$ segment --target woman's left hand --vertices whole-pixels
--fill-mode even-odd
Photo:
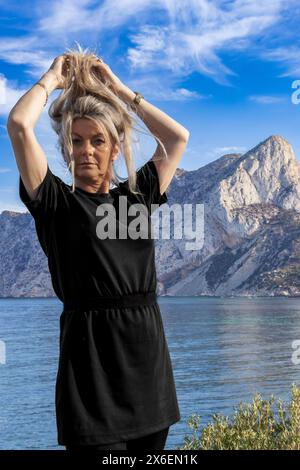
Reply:
[[[101,78],[108,82],[108,85],[110,85],[114,92],[117,93],[123,88],[125,87],[125,86],[121,80],[114,74],[109,66],[101,59],[100,60],[97,56],[93,56],[95,57],[95,62],[92,68],[96,70],[96,72],[99,72]]]

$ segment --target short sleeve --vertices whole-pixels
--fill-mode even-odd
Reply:
[[[137,172],[137,183],[138,189],[143,195],[149,211],[151,208],[151,204],[160,206],[168,201],[166,192],[160,195],[160,187],[159,176],[157,171],[156,166],[153,160],[148,160]]]
[[[31,214],[34,217],[43,212],[46,215],[55,211],[57,206],[58,201],[59,181],[60,179],[53,174],[47,165],[47,171],[44,179],[40,185],[35,199],[31,200],[27,192],[20,174],[19,181],[19,192],[20,198]]]
[[[44,179],[40,185],[38,191],[34,200],[30,199],[21,177],[19,177],[19,197],[35,220],[37,234],[41,245],[46,255],[48,255],[48,249],[52,228],[52,223],[58,208],[67,205],[67,201],[64,189],[65,184],[60,178],[53,174],[48,165],[47,166],[47,171]]]

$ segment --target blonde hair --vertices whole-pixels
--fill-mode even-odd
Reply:
[[[132,137],[133,125],[137,122],[130,112],[130,108],[115,93],[113,85],[106,81],[99,73],[95,73],[92,69],[95,59],[94,54],[87,49],[83,50],[77,42],[78,49],[68,49],[69,52],[64,54],[69,60],[69,68],[65,80],[65,86],[61,93],[51,104],[48,111],[52,127],[58,136],[58,141],[63,158],[72,176],[72,192],[75,192],[75,179],[73,151],[73,145],[71,135],[73,121],[78,118],[87,118],[104,126],[109,135],[112,146],[117,144],[124,156],[128,174],[128,185],[131,192],[137,195],[136,186],[136,173],[132,148]],[[122,178],[118,176],[112,164],[111,181],[118,186]],[[168,159],[166,150],[160,139],[151,132],[152,136],[158,141],[165,155]]]

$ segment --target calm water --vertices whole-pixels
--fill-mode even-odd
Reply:
[[[300,339],[300,299],[272,298],[255,299],[219,298],[192,298],[160,297],[159,302],[173,366],[181,417],[181,421],[171,426],[165,449],[174,449],[183,443],[183,435],[192,433],[186,421],[193,413],[201,414],[202,424],[209,422],[213,413],[232,414],[234,405],[241,401],[250,401],[254,392],[260,392],[265,399],[273,394],[285,400],[289,400],[291,383],[300,384],[300,365],[294,365],[291,359],[293,351],[292,342]],[[57,299],[0,299],[0,339],[6,343],[6,364],[0,364],[0,449],[65,449],[57,444],[54,399],[58,354],[59,317],[63,306]]]

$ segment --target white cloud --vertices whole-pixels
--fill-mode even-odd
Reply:
[[[57,34],[66,33],[71,33],[83,31],[89,29],[95,20],[95,11],[89,8],[91,3],[95,3],[88,0],[62,0],[64,1],[59,1],[48,3],[48,15],[41,15],[41,18],[38,23],[37,30],[43,33],[59,33]],[[42,8],[41,13],[45,11]]]
[[[178,97],[178,99],[181,95],[184,99],[187,98],[204,98],[204,95],[200,95],[200,94],[194,91],[191,91],[187,89],[183,88],[179,88],[174,91],[174,92]]]
[[[90,33],[115,29],[120,27],[132,18],[136,22],[148,8],[154,9],[161,6],[165,3],[163,0],[121,0],[117,2],[113,0],[104,0],[100,5],[95,7],[95,2],[90,0],[59,0],[47,4],[48,10],[47,16],[44,15],[44,9],[41,7],[41,18],[38,23],[37,30],[42,33],[64,35],[66,37],[70,34],[89,31]]]
[[[167,80],[163,80],[157,75],[151,74],[146,75],[141,78],[136,78],[127,80],[126,84],[132,89],[139,90],[145,90],[143,93],[146,99],[150,100],[167,101],[185,101],[195,99],[199,100],[206,99],[211,97],[211,95],[206,95],[181,87],[176,89],[175,79],[171,77]]]
[[[251,95],[250,97],[249,95],[249,100],[261,104],[274,104],[286,101],[284,97],[271,96],[267,95]]]
[[[246,147],[240,146],[225,146],[223,147],[217,147],[208,152],[209,156],[214,157],[218,157],[229,154],[242,154],[246,152]]]
[[[224,52],[244,51],[249,54],[263,57],[265,46],[258,43],[258,39],[268,37],[268,31],[275,28],[286,15],[292,15],[293,9],[297,4],[296,0],[269,0],[265,2],[258,0],[123,0],[116,1],[105,0],[99,4],[91,0],[64,0],[47,3],[47,15],[45,15],[45,4],[41,1],[32,8],[32,18],[36,25],[32,36],[32,23],[27,37],[15,38],[7,37],[0,40],[0,59],[10,63],[27,65],[24,71],[32,77],[38,78],[48,69],[57,54],[49,55],[49,51],[70,47],[73,42],[75,33],[80,43],[86,42],[87,34],[90,47],[103,56],[113,47],[117,48],[119,33],[126,34],[132,42],[123,60],[130,73],[139,74],[152,72],[164,74],[166,86],[169,72],[176,78],[186,77],[195,71],[207,76],[220,84],[231,86],[231,78],[237,73],[226,64],[222,56]],[[278,60],[293,70],[299,70],[298,49],[290,50],[276,49],[265,53],[266,58]],[[110,34],[106,45],[105,34]],[[159,26],[156,24],[159,16]],[[287,52],[291,57],[286,57]]]
[[[46,51],[42,51],[38,48],[43,47],[43,42],[36,37],[32,37],[28,38],[19,38],[21,39],[3,38],[0,41],[0,60],[16,65],[27,65],[24,72],[31,77],[36,79],[40,78],[51,65],[54,58],[50,57],[49,56]]]
[[[276,49],[272,50],[268,50],[263,53],[263,56],[265,59],[275,61],[281,63],[286,69],[279,77],[285,77],[289,76],[300,77],[300,48],[296,46],[288,46],[286,47],[280,47]]]
[[[236,49],[244,49],[256,38],[280,19],[280,12],[283,5],[283,0],[271,0],[267,3],[256,0],[235,0],[230,2],[197,0],[183,0],[179,2],[171,1],[161,3],[167,7],[170,19],[170,25],[155,27],[149,24],[141,27],[136,34],[131,34],[130,38],[135,46],[128,49],[128,57],[134,69],[138,70],[169,69],[175,74],[186,76],[195,70],[210,77],[217,82],[226,85],[231,85],[228,77],[236,73],[223,63],[220,57],[221,51],[232,51]]]
[[[35,36],[16,39],[6,38],[0,42],[0,58],[15,63],[29,63],[31,76],[37,76],[50,65],[49,60],[42,48],[56,47],[68,47],[76,34],[79,41],[88,34],[88,44],[100,44],[101,48],[98,52],[103,55],[110,46],[112,33],[118,38],[122,27],[128,28],[128,36],[132,42],[124,62],[134,73],[138,72],[158,70],[165,73],[169,71],[178,76],[186,76],[195,71],[208,76],[218,83],[230,86],[230,77],[235,75],[234,71],[224,63],[221,57],[222,52],[241,50],[251,53],[250,46],[272,26],[280,22],[282,13],[288,11],[288,7],[295,4],[295,0],[269,0],[265,2],[258,0],[179,0],[121,0],[117,2],[106,0],[99,5],[91,0],[65,0],[47,3],[47,15],[45,15],[43,2],[33,9],[33,15],[37,15],[36,20]],[[109,46],[105,44],[105,33],[109,33]],[[158,14],[161,19],[157,27]]]

